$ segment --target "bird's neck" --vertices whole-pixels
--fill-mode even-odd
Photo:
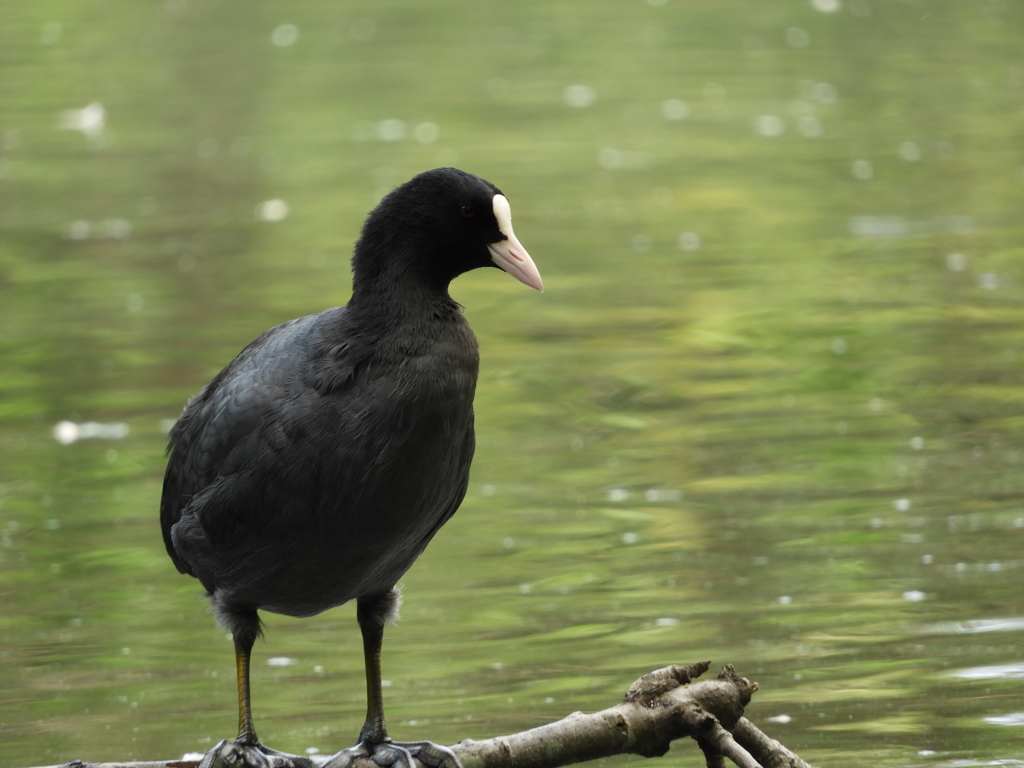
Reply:
[[[369,279],[357,273],[354,279],[353,293],[347,307],[350,319],[365,327],[383,330],[400,326],[413,325],[420,326],[448,316],[454,311],[458,312],[458,305],[449,295],[447,282],[427,282],[410,275],[381,275],[376,279]]]
[[[434,273],[429,266],[437,263],[435,258],[403,247],[402,243],[375,243],[377,248],[366,248],[365,235],[353,259],[353,293],[347,308],[353,317],[377,322],[411,320],[436,316],[439,309],[457,306],[450,297],[448,289],[451,277]],[[387,250],[387,258],[377,258],[378,252]]]

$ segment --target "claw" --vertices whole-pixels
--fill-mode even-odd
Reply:
[[[244,761],[244,757],[239,746],[232,742],[225,740],[221,740],[215,747],[205,754],[198,768],[230,768]]]
[[[458,757],[450,748],[427,741],[407,743],[402,745],[415,757],[430,768],[463,768],[461,762]]]
[[[222,740],[204,756],[198,768],[314,768],[313,762],[307,757],[287,754],[265,747],[261,744],[241,744],[232,741]]]
[[[414,768],[413,757],[409,750],[403,745],[391,742],[375,745],[371,758],[377,765],[383,768]]]
[[[340,751],[321,764],[318,768],[349,768],[357,758],[368,757],[381,768],[415,768],[414,760],[418,760],[429,768],[464,768],[455,753],[447,747],[435,744],[429,741],[406,743],[394,742],[389,740],[375,744],[363,741],[352,747]]]
[[[329,758],[320,768],[348,768],[358,758],[370,756],[370,752],[364,743],[361,742],[350,748],[344,749]]]

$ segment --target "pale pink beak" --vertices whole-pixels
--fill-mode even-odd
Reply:
[[[496,265],[526,285],[543,292],[543,285],[540,273],[526,250],[519,242],[512,230],[510,205],[503,195],[498,194],[493,197],[493,211],[500,231],[506,238],[488,245],[492,260]]]

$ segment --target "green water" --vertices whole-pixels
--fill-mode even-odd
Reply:
[[[395,738],[477,739],[614,704],[639,673],[672,662],[731,663],[762,686],[747,712],[767,732],[821,766],[968,765],[1023,759],[1024,567],[1024,210],[1024,10],[1018,3],[908,0],[484,2],[270,2],[219,0],[69,2],[7,3],[0,48],[0,766],[178,756],[234,734],[232,645],[206,612],[198,583],[177,573],[163,551],[157,520],[166,428],[190,396],[265,327],[346,301],[350,247],[379,194],[425,168],[453,164],[493,180],[511,200],[518,235],[542,270],[543,296],[492,270],[461,277],[452,287],[480,338],[483,359],[477,405],[479,447],[467,502],[405,579],[403,621],[385,637],[387,715]],[[363,716],[362,660],[353,609],[346,607],[301,622],[271,615],[254,659],[255,718],[262,740],[280,749],[331,751],[353,743]],[[109,436],[59,443],[53,429],[61,421],[115,425]],[[672,764],[703,765],[693,745],[679,744]]]

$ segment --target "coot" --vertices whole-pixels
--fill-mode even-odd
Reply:
[[[452,752],[427,742],[399,745],[387,736],[382,705],[380,655],[384,625],[396,616],[399,601],[396,583],[464,499],[474,447],[473,399],[478,369],[478,342],[447,287],[456,276],[479,267],[498,267],[530,287],[543,290],[540,274],[512,231],[509,203],[494,184],[452,167],[423,172],[387,195],[368,217],[353,253],[353,293],[348,305],[287,322],[260,335],[190,401],[172,431],[161,505],[161,524],[168,553],[180,572],[197,577],[206,589],[217,619],[234,637],[238,676],[239,732],[235,742],[223,742],[203,760],[207,766],[239,761],[266,766],[278,754],[258,741],[250,712],[249,658],[260,630],[259,609],[304,618],[355,599],[364,646],[367,686],[367,715],[356,746],[340,752],[329,764],[334,768],[366,754],[382,765],[408,763],[413,755],[430,765],[458,765]]]

